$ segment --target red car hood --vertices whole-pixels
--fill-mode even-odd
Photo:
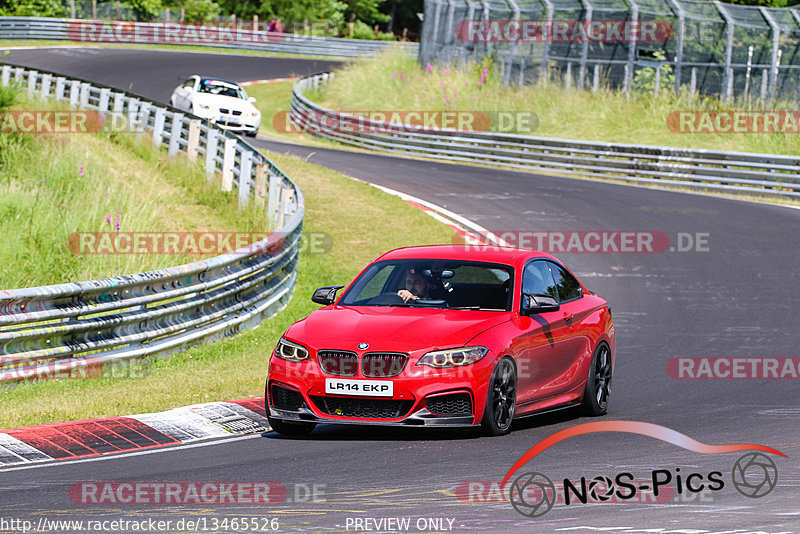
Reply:
[[[331,306],[315,311],[306,318],[292,325],[286,332],[287,338],[315,350],[324,349],[357,350],[358,343],[367,342],[369,351],[395,351],[406,352],[423,349],[446,348],[463,346],[478,334],[494,326],[510,320],[510,312],[467,310],[430,309],[395,307],[364,307]]]

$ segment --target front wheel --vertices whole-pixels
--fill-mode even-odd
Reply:
[[[587,382],[581,407],[581,411],[583,415],[592,416],[600,416],[607,413],[609,399],[611,386],[612,372],[611,356],[609,347],[604,343],[600,343],[596,349],[592,358],[589,375]]]
[[[516,400],[516,371],[511,358],[503,358],[497,365],[490,381],[484,414],[481,424],[485,433],[492,436],[504,435],[509,432],[514,415]]]
[[[308,434],[313,431],[316,426],[316,423],[302,422],[292,422],[275,419],[268,416],[268,420],[270,425],[273,430],[280,434],[290,436],[300,436]]]

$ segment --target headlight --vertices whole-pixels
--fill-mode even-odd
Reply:
[[[440,368],[457,367],[471,365],[477,362],[489,352],[488,348],[480,346],[470,347],[437,351],[433,351],[425,354],[416,365],[426,365],[435,368]]]
[[[300,345],[281,338],[276,347],[275,355],[280,358],[288,361],[297,362],[309,359],[309,353],[307,349]]]
[[[259,116],[260,113],[258,111],[255,111],[251,112],[247,115],[254,118]]]

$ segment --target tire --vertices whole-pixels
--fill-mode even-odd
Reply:
[[[268,416],[268,420],[272,430],[280,434],[288,436],[299,436],[306,435],[313,431],[316,426],[316,423],[302,422],[290,422],[274,419]]]
[[[605,415],[607,412],[611,388],[612,368],[610,349],[606,343],[601,342],[595,350],[592,359],[583,399],[581,406],[581,414],[587,416],[598,416]]]
[[[257,136],[258,132],[258,130],[253,130],[255,131],[249,131],[245,133],[246,136],[255,138]]]
[[[509,433],[514,414],[516,401],[516,371],[512,360],[507,357],[499,361],[493,373],[489,385],[484,414],[481,424],[485,434],[492,436],[499,436]]]

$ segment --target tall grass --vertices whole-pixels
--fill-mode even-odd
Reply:
[[[80,255],[70,252],[67,239],[75,232],[111,232],[250,231],[264,231],[266,215],[255,208],[239,212],[235,193],[222,193],[217,183],[207,181],[201,163],[190,164],[185,157],[170,158],[143,135],[137,140],[132,134],[93,134],[23,135],[0,134],[0,232],[4,236],[0,243],[0,288],[7,289],[84,280],[157,269],[198,260],[200,255],[108,254]],[[60,107],[52,102],[19,98],[15,109],[52,109]]]
[[[344,65],[323,90],[310,92],[309,97],[326,107],[337,110],[433,110],[534,112],[538,118],[538,127],[533,131],[519,128],[511,131],[538,136],[561,138],[782,154],[800,154],[800,134],[690,134],[673,132],[668,128],[667,118],[674,110],[706,110],[711,111],[755,108],[764,109],[764,105],[723,104],[717,99],[663,90],[656,97],[650,92],[635,92],[628,96],[603,84],[597,92],[569,90],[559,82],[526,86],[522,88],[503,86],[493,62],[463,64],[458,67],[439,65],[419,65],[416,58],[391,49],[376,60]],[[773,105],[774,109],[794,109],[790,103],[780,102]]]

